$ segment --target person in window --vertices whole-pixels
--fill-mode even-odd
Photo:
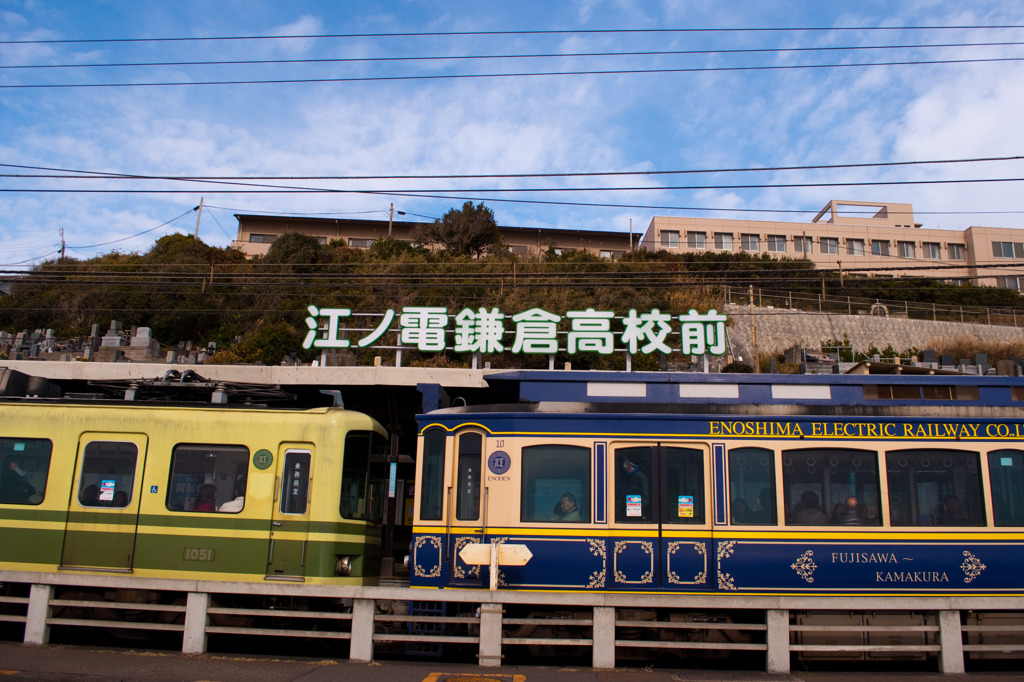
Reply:
[[[235,499],[224,503],[218,509],[219,512],[238,512],[242,510],[244,506],[244,498],[246,490],[246,478],[239,478],[235,485]]]
[[[217,490],[215,485],[209,484],[204,484],[200,489],[194,511],[205,512],[217,512],[216,499]]]
[[[581,516],[576,504],[576,499],[572,493],[567,492],[562,494],[559,502],[556,506],[551,521],[562,522],[581,522]]]
[[[838,524],[845,525],[865,525],[868,521],[865,516],[867,508],[860,504],[855,496],[849,496],[845,503],[844,508],[837,521]]]
[[[83,506],[100,506],[99,498],[99,488],[95,485],[89,485],[80,492],[80,504]]]
[[[116,508],[124,508],[128,506],[128,495],[126,491],[120,490],[115,492],[111,502],[111,507]]]
[[[828,517],[819,509],[819,498],[817,494],[808,490],[801,495],[801,509],[793,516],[793,523],[799,525],[823,525],[828,523]]]
[[[34,487],[28,483],[26,472],[20,468],[20,462],[15,459],[10,459],[0,481],[0,502],[7,503],[21,504],[28,503],[30,498],[35,492]]]
[[[622,481],[622,489],[620,495],[620,504],[625,509],[625,513],[621,515],[626,522],[645,520],[649,517],[650,491],[649,478],[636,464],[628,459],[623,459],[622,463],[624,474]],[[639,497],[641,514],[638,518],[630,514],[631,509],[629,503],[630,497]]]
[[[750,507],[743,498],[737,498],[732,501],[730,508],[731,512],[731,524],[746,524],[751,523],[754,516],[753,512]]]
[[[773,489],[769,487],[764,487],[758,495],[757,508],[751,512],[751,523],[755,524],[768,525],[775,524],[776,520],[775,505]]]
[[[940,507],[938,517],[938,525],[953,526],[970,525],[970,521],[963,509],[959,498],[955,495],[949,495]]]

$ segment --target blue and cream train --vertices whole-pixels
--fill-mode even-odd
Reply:
[[[0,570],[97,574],[110,573],[152,578],[178,578],[251,582],[277,580],[324,584],[362,584],[376,580],[380,570],[381,519],[386,491],[386,430],[366,415],[336,407],[290,410],[254,406],[138,403],[129,401],[13,398],[0,400]]]
[[[413,587],[463,588],[487,586],[490,567],[464,562],[461,550],[473,542],[524,545],[532,556],[524,566],[500,565],[497,583],[503,589],[551,591],[788,595],[1024,595],[1024,381],[1009,377],[855,375],[851,376],[621,374],[582,372],[514,372],[489,378],[519,386],[518,404],[443,408],[420,416],[415,523],[409,563]]]

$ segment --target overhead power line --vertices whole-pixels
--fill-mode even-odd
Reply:
[[[1004,24],[977,25],[923,26],[855,26],[811,27],[715,27],[611,29],[563,29],[539,30],[417,32],[273,35],[259,36],[215,36],[123,38],[57,39],[36,39],[0,41],[0,45],[130,43],[291,40],[382,38],[497,36],[548,35],[597,35],[620,34],[725,33],[859,32],[978,30],[1024,29],[1024,25]]]
[[[487,179],[588,177],[645,176],[789,171],[800,170],[821,170],[977,163],[1014,161],[1024,160],[1024,155],[1011,156],[859,163],[703,169],[693,169],[654,171],[617,171],[538,173],[441,174],[314,176],[206,176],[137,174],[0,163],[0,168],[48,171],[54,174],[0,174],[1,177],[92,179],[116,179],[194,181],[304,180],[399,180],[422,179]]]
[[[810,69],[842,69],[887,66],[911,66],[1013,62],[1024,61],[1024,57],[1007,57],[951,60],[924,60],[827,64],[728,66],[645,69],[626,69],[489,73],[479,74],[436,74],[318,78],[179,81],[88,83],[12,84],[0,84],[0,89],[127,88],[146,87],[232,85],[270,85],[335,83],[456,80],[469,79],[619,75],[642,75],[672,73],[690,73],[799,70]]]
[[[1003,41],[999,42],[926,43],[893,45],[825,46],[799,47],[680,50],[617,51],[611,52],[551,52],[547,53],[446,55],[416,56],[279,59],[217,60],[146,62],[33,64],[0,65],[0,70],[116,68],[205,66],[280,65],[313,64],[411,62],[436,61],[584,58],[597,57],[672,56],[718,55],[729,54],[776,54],[810,52],[827,52],[948,48],[1022,46],[1024,42]]]

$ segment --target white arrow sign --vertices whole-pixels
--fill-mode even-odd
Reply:
[[[490,565],[490,590],[497,590],[498,566],[522,566],[529,562],[533,555],[525,544],[492,544],[472,543],[464,546],[459,552],[459,558],[468,565]]]

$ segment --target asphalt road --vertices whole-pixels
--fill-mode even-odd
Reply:
[[[989,672],[952,676],[934,672],[888,671],[867,666],[860,672],[802,672],[785,675],[774,675],[753,671],[639,669],[596,671],[586,668],[567,668],[522,666],[486,669],[466,664],[447,664],[442,661],[418,662],[386,662],[363,664],[326,658],[243,657],[211,654],[197,655],[122,649],[103,649],[56,645],[37,647],[0,641],[0,682],[28,680],[54,682],[130,681],[165,682],[201,681],[206,682],[351,682],[367,680],[385,682],[550,682],[566,680],[570,682],[601,682],[736,681],[770,680],[781,682],[877,682],[880,676],[915,682],[922,680],[981,680],[985,682],[1018,682],[1024,678],[1024,672]]]

